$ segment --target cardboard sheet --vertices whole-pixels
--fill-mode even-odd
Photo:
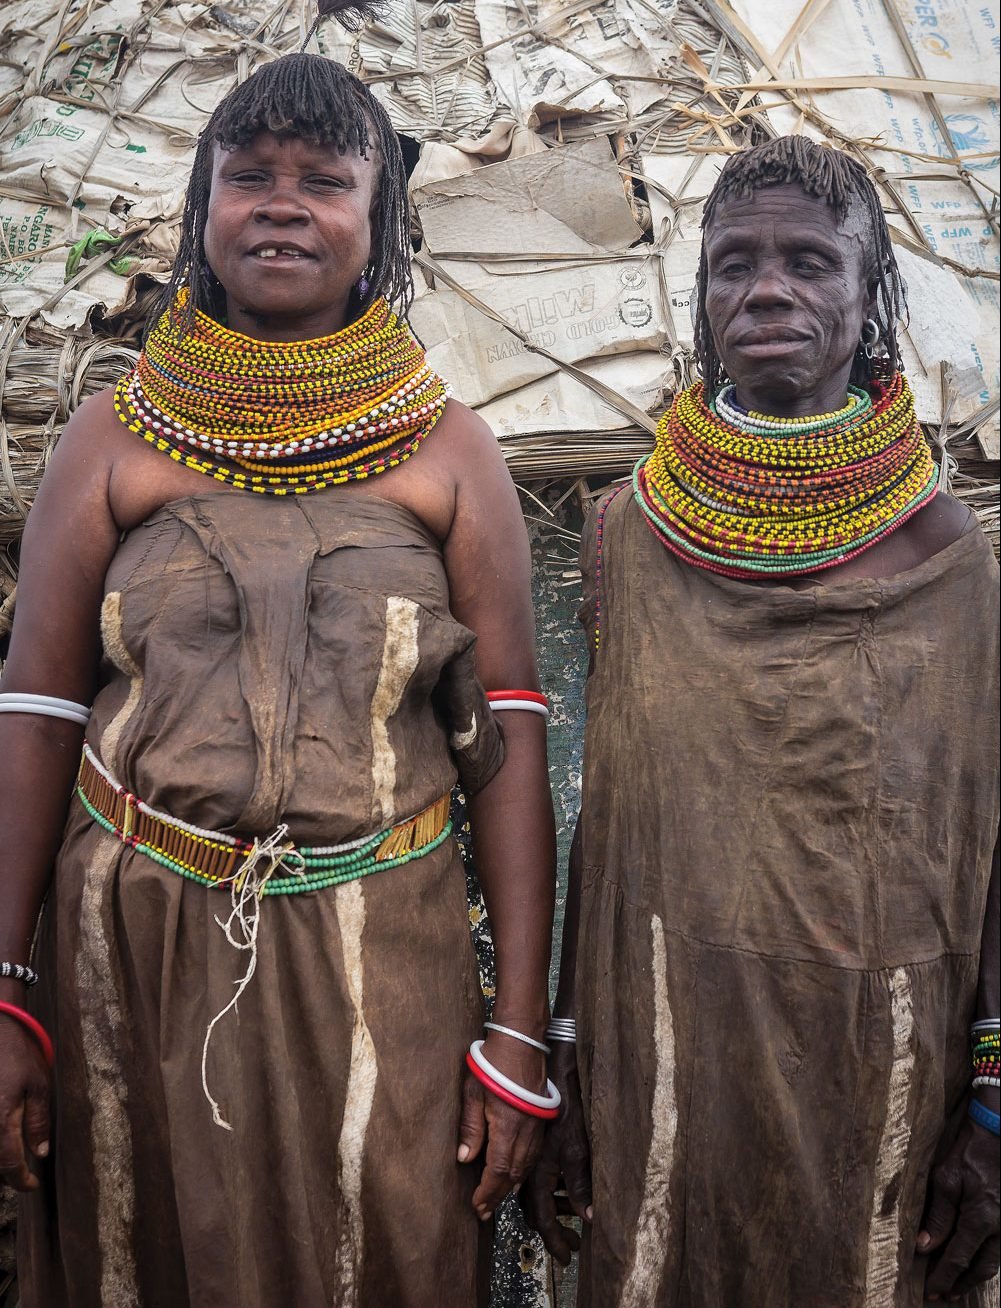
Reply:
[[[662,402],[653,374],[674,348],[689,349],[702,203],[725,156],[753,120],[728,120],[727,106],[751,106],[752,95],[705,93],[699,69],[722,85],[779,77],[873,75],[988,82],[996,78],[999,26],[996,0],[834,0],[805,7],[800,0],[721,0],[693,9],[683,0],[462,0],[412,0],[354,36],[327,21],[313,46],[366,76],[397,127],[423,143],[412,186],[427,252],[442,272],[414,306],[413,323],[464,399],[482,407],[504,433],[611,430]],[[196,138],[213,106],[238,76],[302,39],[306,10],[254,0],[216,7],[170,0],[151,13],[141,0],[112,0],[98,7],[79,0],[11,0],[0,9],[0,308],[18,320],[37,312],[57,327],[79,329],[98,303],[113,311],[135,295],[129,281],[91,257],[67,290],[64,264],[71,245],[93,229],[135,236],[132,268],[165,273],[176,246],[181,205]],[[760,92],[772,130],[799,130],[851,145],[870,166],[884,170],[884,198],[910,292],[912,319],[902,347],[923,420],[970,412],[998,391],[999,242],[985,212],[998,186],[998,103],[883,90],[769,92]],[[707,16],[719,12],[743,25],[756,59],[726,41]],[[619,409],[560,368],[579,367],[624,397]],[[981,389],[952,395],[942,378],[966,375],[979,368]],[[629,169],[650,179],[643,199],[628,198]]]

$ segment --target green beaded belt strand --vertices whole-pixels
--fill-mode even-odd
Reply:
[[[285,827],[263,842],[249,842],[187,824],[151,808],[117,783],[85,744],[75,793],[89,816],[109,834],[164,867],[204,886],[242,889],[242,883],[264,857],[272,863],[266,878],[256,874],[259,895],[299,894],[341,884],[421,858],[442,844],[453,832],[449,816],[450,796],[446,794],[415,816],[368,837],[336,846],[299,848],[284,839]]]

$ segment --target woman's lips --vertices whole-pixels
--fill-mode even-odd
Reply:
[[[276,245],[260,247],[248,252],[248,257],[260,264],[276,266],[286,266],[313,261],[313,257],[305,251],[291,246]]]
[[[775,326],[760,326],[744,333],[738,338],[736,344],[741,345],[771,343],[801,342],[809,338],[804,334],[797,332],[786,326],[773,325]]]
[[[787,329],[759,329],[742,336],[734,345],[742,352],[753,357],[760,357],[792,353],[803,349],[809,342],[809,338],[792,332]]]

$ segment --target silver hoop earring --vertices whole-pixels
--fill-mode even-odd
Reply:
[[[864,322],[860,337],[860,347],[866,359],[871,360],[874,356],[874,348],[880,337],[880,331],[879,324],[874,320],[870,318]]]

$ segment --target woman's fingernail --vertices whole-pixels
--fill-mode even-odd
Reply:
[[[459,1147],[457,1156],[460,1163],[464,1163],[469,1160],[470,1150],[468,1146],[463,1144]]]
[[[922,1250],[926,1249],[931,1242],[931,1236],[926,1232],[920,1232],[917,1241],[917,1247]]]
[[[593,1206],[589,1205],[585,1211],[585,1215],[586,1219],[590,1222],[593,1217]]]
[[[47,1157],[50,1147],[48,1141],[44,1141],[39,1144],[35,1150],[36,1156],[42,1158]]]

